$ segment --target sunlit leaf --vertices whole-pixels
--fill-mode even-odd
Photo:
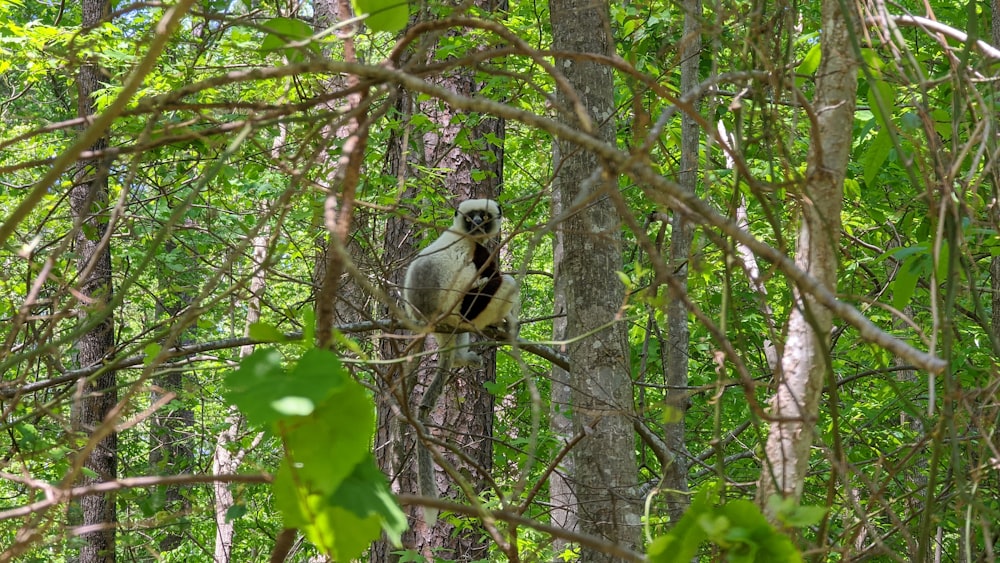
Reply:
[[[366,15],[365,24],[373,31],[382,31],[394,33],[403,29],[409,21],[409,8],[407,0],[351,0],[356,15]]]

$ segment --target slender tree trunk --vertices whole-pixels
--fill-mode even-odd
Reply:
[[[418,445],[401,409],[409,405],[415,409],[420,398],[410,399],[413,381],[406,375],[418,367],[411,364],[399,364],[378,372],[376,400],[376,430],[374,452],[378,466],[388,476],[393,493],[419,494],[415,449]],[[399,217],[391,216],[387,219],[384,233],[382,282],[386,287],[397,288],[401,286],[407,262],[415,253],[411,224]],[[401,180],[408,175],[403,135],[395,134],[389,140],[387,155],[387,170]],[[406,507],[410,528],[403,533],[402,542],[406,549],[415,549],[424,530],[420,507]],[[397,550],[386,538],[372,544],[371,561],[378,563],[394,563],[400,558],[392,553]],[[380,354],[385,360],[404,356],[405,340],[386,335],[380,342]],[[403,94],[399,106],[405,124],[410,113],[410,97]],[[403,194],[404,199],[414,196],[410,190]],[[386,305],[381,312],[387,316],[390,311]]]
[[[685,441],[685,415],[689,405],[687,393],[689,342],[688,314],[683,299],[670,299],[667,312],[668,328],[665,374],[667,390],[666,404],[675,411],[664,425],[664,443],[674,455],[672,464],[663,469],[663,487],[671,492],[666,495],[667,510],[672,522],[678,521],[688,505],[687,484],[687,451]],[[701,46],[701,0],[684,0],[685,17],[681,51],[681,91],[685,96],[691,93],[697,88]],[[692,193],[696,190],[699,168],[700,128],[691,115],[683,114],[681,125],[681,149],[680,170],[678,178],[681,188]],[[671,275],[675,278],[678,287],[688,287],[688,263],[692,241],[692,229],[681,213],[674,213],[672,220],[670,255]],[[700,105],[693,99],[693,107]]]
[[[194,418],[192,410],[185,405],[183,394],[185,369],[169,366],[153,377],[154,389],[149,400],[154,403],[169,392],[175,394],[176,398],[159,409],[150,419],[150,444],[149,463],[153,472],[163,475],[191,474],[193,462],[193,447],[190,439]],[[172,318],[191,303],[191,292],[194,286],[191,272],[178,273],[164,267],[159,276],[160,297],[157,303],[157,318]],[[173,515],[179,516],[190,508],[190,503],[182,496],[180,486],[165,486],[164,510]],[[181,545],[184,535],[177,533],[178,527],[165,528],[166,534],[159,542],[159,551],[170,551]],[[186,253],[186,249],[176,244],[175,239],[168,239],[164,247],[165,255],[177,252]],[[172,345],[191,344],[184,338],[185,330],[180,334],[172,336]],[[189,260],[194,256],[186,255],[184,259]],[[181,288],[186,283],[191,284]]]
[[[822,59],[817,74],[816,92],[812,110],[816,120],[804,186],[800,201],[801,217],[795,263],[833,292],[836,285],[838,245],[841,227],[842,191],[852,139],[858,63],[852,48],[846,17],[851,17],[853,29],[857,29],[858,15],[853,11],[844,14],[839,0],[824,0],[822,7]],[[801,496],[818,414],[819,401],[825,376],[829,373],[831,313],[796,289],[778,379],[776,393],[771,402],[772,421],[765,451],[766,463],[758,488],[759,502],[764,503],[773,494],[797,499]]]
[[[225,428],[217,437],[212,466],[213,475],[230,475],[236,473],[247,450],[238,448],[234,449],[244,428],[244,418],[237,409],[231,408],[225,422]],[[214,563],[231,563],[235,535],[235,527],[229,516],[229,511],[235,504],[235,499],[228,483],[214,481],[213,490],[215,499],[214,510],[216,525],[214,556]],[[266,267],[268,244],[268,229],[263,229],[253,240],[252,264],[254,269],[249,288],[250,295],[247,301],[247,314],[245,324],[245,334],[249,334],[250,326],[260,320],[261,303],[266,286]],[[250,355],[254,350],[253,344],[240,347],[239,355],[241,359]]]
[[[563,255],[555,265],[565,292],[568,348],[571,366],[571,406],[575,433],[588,434],[575,448],[573,486],[578,502],[579,530],[633,548],[638,545],[640,517],[636,497],[637,474],[632,419],[634,412],[628,345],[624,324],[617,321],[625,291],[616,273],[622,268],[620,221],[613,204],[603,191],[616,189],[616,178],[609,176],[595,156],[562,141],[554,144],[554,168],[559,171],[554,183],[554,196],[566,217],[557,228],[562,231]],[[574,110],[574,102],[562,91],[558,98],[564,120],[576,127],[587,127],[575,117],[578,110],[589,112],[595,135],[608,142],[615,142],[613,80],[610,68],[596,63],[558,59],[555,66],[562,72],[579,97],[580,106]],[[609,3],[589,0],[549,0],[554,50],[612,55]],[[581,558],[586,561],[612,561],[608,555],[585,549]]]
[[[101,321],[81,337],[77,345],[81,367],[99,364],[111,354],[114,348],[113,317],[108,307],[112,297],[111,258],[109,242],[101,243],[108,227],[108,163],[97,160],[79,162],[70,196],[73,217],[76,224],[75,251],[78,256],[79,290],[84,299],[79,305],[79,318],[81,322]],[[114,421],[106,419],[117,403],[116,372],[108,370],[84,382],[78,420],[81,429],[96,440],[83,465],[97,476],[83,478],[84,483],[114,481],[117,476],[117,437],[112,428]],[[110,563],[115,561],[116,517],[114,492],[83,497],[79,502],[82,513],[84,543],[79,550],[79,563]],[[100,70],[96,64],[87,63],[81,67],[77,79],[79,100],[78,115],[88,117],[95,113],[94,95],[100,88]],[[108,6],[105,0],[84,0],[82,4],[82,24],[85,29],[96,26],[107,17]],[[91,149],[100,151],[109,144],[105,135]]]
[[[1000,256],[994,256],[991,261],[992,317],[991,322],[992,330],[993,348],[996,353],[1000,354]],[[1000,170],[994,169],[992,187],[993,185],[993,208],[992,224],[994,228],[1000,230]],[[992,18],[991,27],[991,36],[993,46],[1000,48],[1000,0],[991,0],[991,7]]]

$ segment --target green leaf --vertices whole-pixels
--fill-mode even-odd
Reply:
[[[152,362],[159,354],[162,348],[158,343],[153,342],[145,346],[143,351],[144,355],[143,362],[145,366],[149,366]]]
[[[796,71],[796,74],[807,76],[815,73],[818,68],[821,58],[821,43],[817,41],[810,49],[805,56]]]
[[[382,526],[393,545],[401,546],[401,536],[407,527],[407,518],[399,507],[389,487],[386,477],[378,468],[373,457],[370,455],[356,466],[354,472],[346,479],[332,496],[331,501],[334,505],[345,508],[360,517],[366,518],[376,514],[383,522]]]
[[[351,379],[346,379],[331,395],[308,416],[289,418],[280,422],[279,427],[285,444],[286,456],[276,475],[274,484],[275,504],[281,511],[286,526],[299,528],[312,543],[336,560],[348,560],[358,557],[384,530],[395,545],[400,545],[402,532],[407,528],[406,519],[390,491],[385,477],[377,468],[370,450],[375,424],[374,405],[366,390]],[[333,354],[319,349],[312,349],[308,364]],[[305,363],[300,361],[293,374]]]
[[[506,385],[499,383],[491,381],[485,381],[483,385],[487,392],[494,396],[501,396],[506,389]]]
[[[797,506],[788,514],[783,516],[782,521],[787,526],[800,528],[818,524],[828,512],[828,508],[823,506]]]
[[[407,0],[351,0],[356,15],[367,15],[365,22],[369,29],[373,31],[382,31],[394,33],[403,29],[409,21],[409,9]]]
[[[711,510],[710,497],[714,495],[714,491],[709,487],[695,495],[691,504],[677,523],[667,534],[655,539],[648,548],[647,554],[651,563],[668,563],[686,561],[690,561],[696,554],[700,545],[707,537],[704,529],[698,522],[700,518]]]
[[[310,492],[320,492],[326,494],[332,493],[353,470],[356,464],[370,453],[370,447],[374,434],[374,406],[365,389],[352,380],[347,380],[342,387],[308,417],[296,417],[281,424],[286,450],[286,463],[291,465],[298,484],[307,487]]]
[[[909,257],[902,263],[892,283],[892,303],[894,308],[901,310],[907,306],[911,299],[918,281],[922,268],[918,266],[925,261],[926,255],[917,254]]]
[[[273,342],[278,343],[287,341],[284,334],[275,327],[266,323],[258,322],[251,324],[248,330],[248,336],[252,339],[259,342]]]
[[[237,519],[242,517],[248,512],[246,505],[242,504],[233,504],[227,511],[225,517],[225,522],[230,522]]]
[[[304,347],[309,348],[313,347],[315,344],[316,317],[314,309],[310,308],[305,308],[302,316],[303,336],[302,342]]]
[[[238,406],[252,424],[270,426],[280,420],[299,415],[307,401],[313,405],[319,405],[348,382],[353,383],[334,354],[327,350],[311,349],[305,353],[289,374],[285,372],[281,354],[271,348],[263,348],[256,351],[242,361],[239,369],[226,376],[225,383],[227,390],[224,394],[226,400]]]
[[[892,139],[886,129],[882,127],[861,158],[861,162],[863,166],[864,181],[867,187],[872,187],[878,174],[882,169],[883,164],[888,157],[893,147]]]
[[[876,80],[870,87],[867,94],[868,102],[869,106],[879,125],[884,128],[890,126],[891,119],[895,109],[894,103],[895,97],[895,89],[888,83],[881,80]]]
[[[273,52],[283,48],[290,43],[303,41],[313,36],[313,29],[309,24],[299,19],[281,17],[268,20],[261,26],[270,31],[261,43],[260,51],[265,54]],[[301,62],[305,59],[300,47],[284,49],[284,55],[292,62]],[[306,47],[318,53],[317,46],[309,42]]]

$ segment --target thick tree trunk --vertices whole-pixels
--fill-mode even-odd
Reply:
[[[80,367],[97,365],[110,356],[114,348],[113,318],[108,305],[112,297],[111,258],[109,242],[101,243],[107,229],[108,183],[108,164],[98,160],[79,162],[70,196],[72,212],[76,224],[75,251],[78,256],[79,290],[86,300],[79,304],[79,318],[82,323],[99,319],[99,323],[82,336],[77,344]],[[114,421],[105,419],[117,403],[116,376],[115,371],[107,370],[84,382],[78,421],[81,430],[91,434],[91,449],[83,465],[97,477],[83,477],[83,483],[114,481],[117,476],[117,436],[112,429]],[[114,492],[83,497],[80,501],[83,528],[88,531],[83,534],[84,543],[79,552],[79,563],[109,563],[115,561],[116,516]],[[100,89],[100,69],[94,64],[83,64],[78,75],[78,113],[82,118],[95,114],[94,94]],[[84,0],[82,4],[82,24],[84,28],[96,26],[107,16],[106,0]],[[103,137],[91,148],[99,151],[108,145],[107,137]]]
[[[568,455],[563,458],[561,465],[551,475],[549,481],[549,500],[551,505],[550,518],[552,524],[564,530],[578,531],[578,503],[572,484],[572,479],[575,472],[574,456]],[[569,443],[573,438],[574,430],[571,416],[572,388],[570,373],[553,365],[551,379],[550,418],[550,430],[558,443]],[[564,261],[565,235],[564,230],[556,230],[553,251],[553,263],[557,266],[554,273],[553,342],[565,341],[567,337],[566,298],[566,278],[559,273],[558,265]],[[551,213],[553,217],[561,216],[563,212],[560,199],[554,196],[551,207]],[[556,539],[553,545],[554,552],[558,554],[568,547],[568,541]]]
[[[801,216],[795,263],[833,292],[836,286],[838,247],[841,227],[842,191],[852,139],[858,63],[852,48],[846,17],[852,18],[852,28],[857,29],[857,13],[843,14],[839,0],[824,0],[822,8],[822,59],[818,70],[813,107],[817,130],[813,131],[809,161],[800,202]],[[777,391],[771,402],[772,421],[765,451],[766,462],[759,485],[758,498],[762,504],[773,494],[799,499],[802,492],[824,379],[829,370],[829,348],[832,319],[829,311],[795,289],[795,304],[791,314],[777,382]]]
[[[423,135],[419,142],[420,148],[401,146],[399,137],[392,140],[389,159],[393,174],[402,177],[413,175],[404,155],[407,151],[421,167],[435,167],[445,171],[444,188],[454,205],[466,198],[496,198],[503,172],[503,147],[488,143],[487,138],[504,138],[504,120],[485,116],[471,116],[478,123],[469,131],[463,131],[469,122],[455,119],[455,112],[433,100],[418,104],[409,98],[401,103],[402,113],[418,112],[436,124],[434,130]],[[430,415],[428,429],[435,438],[452,445],[474,463],[470,465],[448,451],[443,451],[443,456],[480,490],[488,480],[480,477],[479,470],[491,472],[493,465],[493,417],[494,397],[486,391],[485,383],[495,379],[495,352],[483,353],[486,369],[463,368],[457,371]],[[411,429],[397,416],[404,410],[415,416],[425,387],[435,375],[435,361],[426,361],[417,366],[407,365],[402,370],[414,370],[416,377],[404,385],[415,385],[415,389],[401,389],[401,380],[388,378],[381,382],[377,403],[378,421],[375,449],[379,465],[390,477],[394,492],[418,493],[415,459],[417,444]],[[458,528],[441,518],[431,528],[423,522],[422,511],[410,510],[411,529],[402,536],[404,545],[429,557],[433,555],[459,561],[481,560],[488,556],[488,538],[478,526],[465,525]],[[386,265],[385,280],[390,287],[398,287],[407,261],[412,258],[416,247],[410,224],[391,217],[387,225],[383,261]],[[456,72],[433,81],[455,92],[474,93],[480,89],[471,72]],[[440,468],[435,467],[440,497],[464,501],[464,495]],[[373,547],[372,561],[395,561],[384,541]],[[456,141],[464,132],[478,150],[466,152],[458,148]],[[398,357],[401,348],[387,341],[382,353],[387,357]],[[486,10],[503,10],[507,5],[491,1],[475,3]],[[474,172],[486,172],[484,180],[474,180]]]
[[[624,299],[624,289],[616,274],[622,267],[620,220],[610,199],[601,191],[617,189],[615,178],[607,176],[596,156],[559,141],[554,146],[554,168],[559,171],[554,183],[554,195],[566,219],[557,226],[562,233],[563,256],[555,265],[565,292],[570,363],[572,413],[575,433],[587,434],[575,449],[572,482],[578,502],[579,530],[633,548],[638,545],[640,520],[636,494],[637,476],[632,418],[634,411],[628,346],[624,323],[614,323]],[[608,3],[589,0],[549,0],[554,50],[612,55]],[[581,105],[593,122],[594,134],[609,142],[615,142],[613,80],[610,68],[593,63],[565,59],[555,62],[577,94]],[[561,91],[558,98],[564,120],[575,126],[586,126],[577,120],[573,102]],[[584,549],[583,561],[612,561],[610,556]]]

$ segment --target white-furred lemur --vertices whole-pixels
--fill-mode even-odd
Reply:
[[[504,326],[512,338],[516,336],[519,287],[512,276],[502,274],[497,266],[496,254],[482,244],[499,236],[502,216],[501,206],[491,199],[471,199],[462,202],[455,212],[452,226],[416,256],[407,269],[404,281],[403,294],[406,310],[413,321],[432,325],[435,329],[434,336],[440,350],[436,374],[425,391],[420,405],[419,418],[425,432],[429,414],[443,390],[451,368],[461,366],[482,366],[482,358],[469,349],[469,332],[479,332],[489,326]],[[424,447],[418,449],[418,474],[422,496],[438,497],[430,451]],[[425,518],[429,526],[435,523],[437,510],[425,508]]]

